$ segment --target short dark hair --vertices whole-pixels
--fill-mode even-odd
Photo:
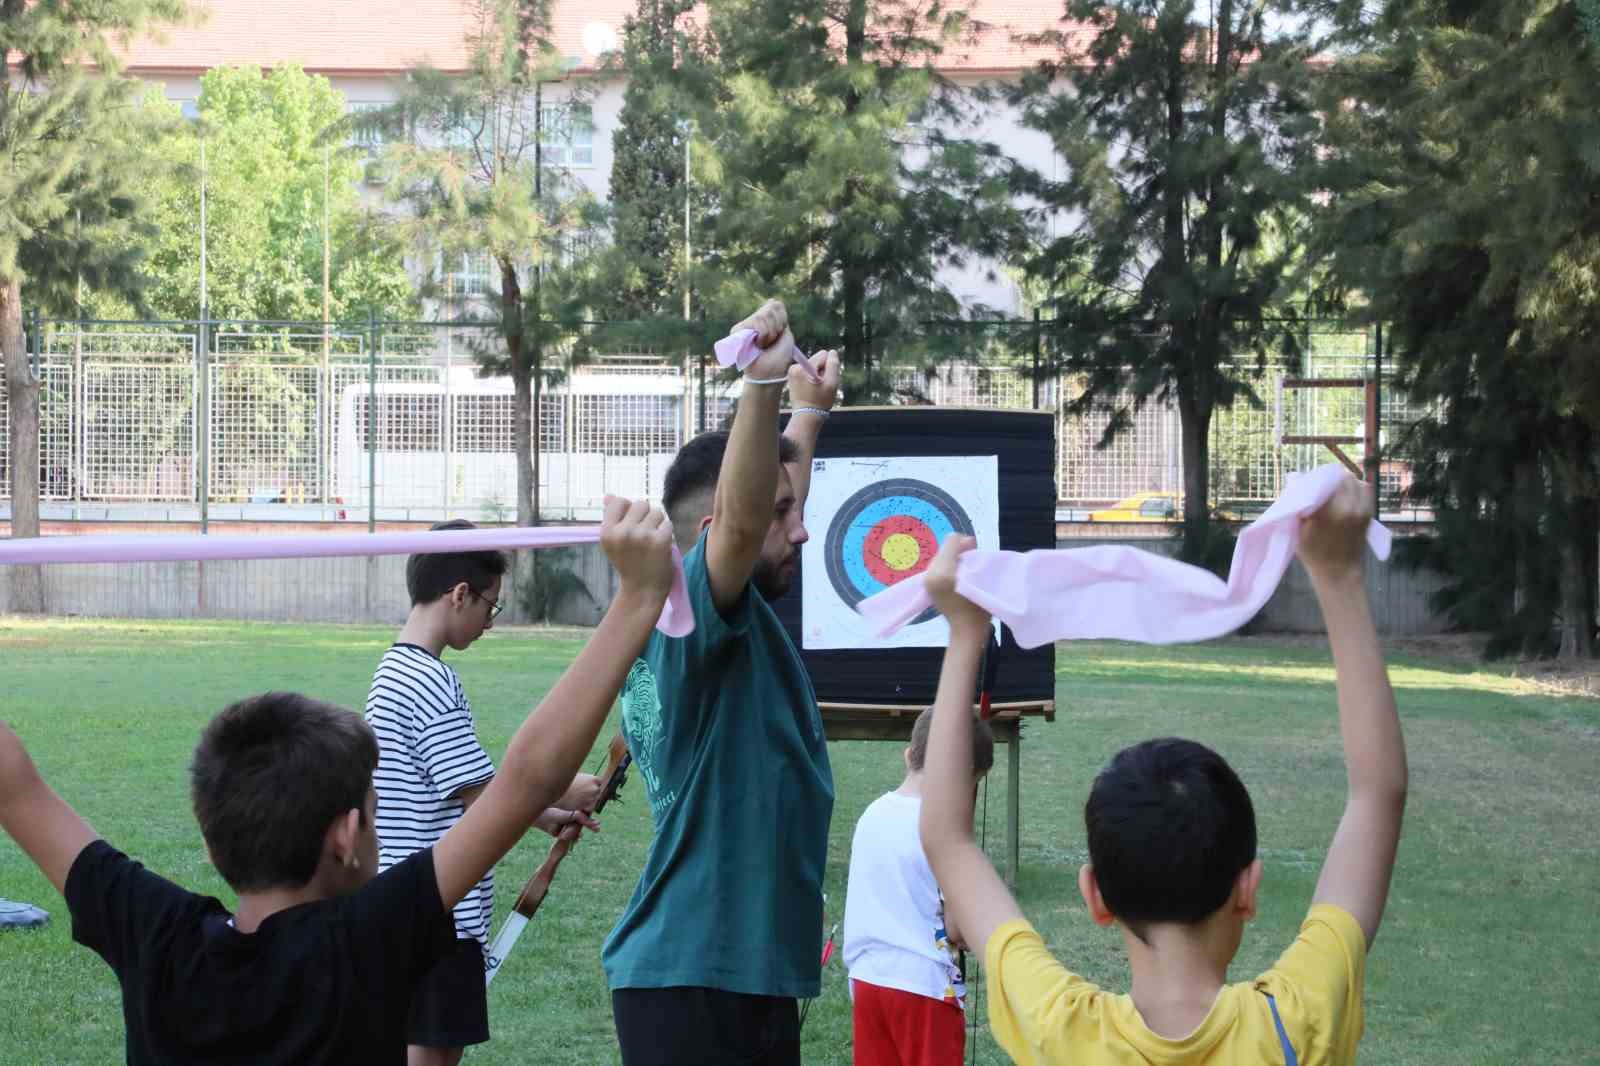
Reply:
[[[989,723],[974,714],[971,718],[972,724],[972,734],[973,772],[986,774],[994,765],[994,735]],[[911,768],[916,772],[924,769],[929,734],[934,716],[934,708],[930,706],[921,712],[913,725],[908,756]]]
[[[1142,940],[1148,923],[1196,924],[1226,904],[1238,876],[1256,857],[1257,833],[1252,801],[1242,781],[1222,757],[1201,743],[1171,737],[1149,740],[1120,751],[1096,777],[1084,810],[1089,854],[1101,895],[1108,909]]]
[[[481,551],[417,554],[409,557],[406,566],[407,589],[413,606],[436,602],[458,584],[465,582],[473,591],[481,594],[508,569],[508,559],[503,552],[492,550]],[[462,519],[455,519],[431,526],[432,531],[469,530],[476,528],[472,522]]]
[[[192,806],[216,868],[228,884],[240,892],[303,886],[317,870],[328,826],[351,809],[360,810],[365,825],[365,801],[379,757],[375,735],[361,716],[338,706],[293,693],[271,692],[238,701],[216,715],[203,730],[191,764]]]
[[[730,437],[727,431],[711,431],[696,436],[681,448],[668,469],[664,479],[662,505],[670,520],[677,522],[684,518],[677,513],[678,506],[689,497],[715,489]],[[798,447],[791,438],[780,435],[778,455],[781,464],[791,464],[799,458]]]

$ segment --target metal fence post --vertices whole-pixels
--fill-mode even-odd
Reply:
[[[1038,410],[1040,406],[1040,370],[1042,349],[1041,310],[1037,305],[1033,310],[1033,317],[1032,374],[1032,405],[1034,410]]]
[[[208,532],[209,516],[209,485],[210,403],[209,356],[210,330],[209,309],[202,305],[196,348],[196,476],[199,501],[199,521],[201,534]]]
[[[368,312],[367,335],[369,383],[368,430],[368,471],[369,475],[368,498],[368,533],[375,532],[376,490],[377,400],[377,333],[375,312],[369,307]]]

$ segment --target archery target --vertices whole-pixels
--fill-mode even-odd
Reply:
[[[802,644],[807,649],[863,649],[893,647],[941,646],[947,641],[947,626],[935,611],[929,608],[891,638],[877,639],[855,608],[862,600],[926,571],[947,536],[958,533],[975,536],[980,547],[998,548],[997,461],[994,456],[834,458],[814,462],[805,520],[813,536],[803,547]]]
[[[972,519],[950,494],[925,481],[909,478],[892,478],[859,490],[846,500],[829,525],[824,548],[828,579],[841,600],[852,608],[864,599],[927,569],[945,538],[955,533],[974,535]],[[918,616],[911,624],[926,622],[938,613],[931,609]]]

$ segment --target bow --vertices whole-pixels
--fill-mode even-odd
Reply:
[[[554,841],[545,859],[524,886],[491,948],[486,964],[486,985],[491,983],[522,933],[546,897],[557,868],[575,844],[582,830],[578,824],[564,827]],[[603,771],[599,775],[604,785],[592,812],[597,814],[615,797],[625,782],[631,758],[623,735],[619,732],[610,742]]]

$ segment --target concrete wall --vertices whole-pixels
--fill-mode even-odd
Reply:
[[[47,611],[52,615],[127,618],[207,618],[260,621],[401,624],[410,606],[405,586],[405,556],[384,556],[180,563],[53,565],[44,567]],[[555,621],[585,625],[597,623],[615,590],[615,578],[597,544],[571,548],[574,567],[594,596],[570,595],[557,605]],[[514,575],[508,574],[501,595],[508,605],[501,620],[512,623],[523,621]],[[0,566],[0,614],[11,610],[11,567]]]
[[[1403,637],[1444,633],[1452,627],[1450,619],[1429,608],[1429,597],[1444,586],[1444,578],[1430,570],[1411,570],[1392,561],[1382,562],[1368,556],[1366,584],[1377,629],[1382,636]],[[1324,632],[1320,610],[1306,571],[1297,560],[1293,562],[1272,597],[1246,629],[1254,633],[1316,634]],[[1057,540],[1060,548],[1080,548],[1103,544],[1125,544],[1170,557],[1177,554],[1178,542],[1174,537],[1106,537],[1075,536]]]
[[[268,621],[401,623],[407,611],[403,556],[195,563],[45,566],[47,606],[50,614],[137,618],[209,618]],[[1370,561],[1367,584],[1380,634],[1401,637],[1444,632],[1449,620],[1430,611],[1426,598],[1443,584],[1436,574]],[[572,548],[564,558],[590,593],[565,596],[556,606],[554,620],[568,624],[595,625],[616,590],[616,577],[597,544]],[[1304,570],[1296,562],[1250,629],[1256,633],[1321,633],[1320,612]],[[1108,541],[1074,538],[1062,547],[1086,547],[1096,543],[1129,543],[1168,555],[1177,547],[1171,539]],[[514,580],[509,575],[502,594],[508,605],[503,621],[523,621]],[[10,610],[11,567],[0,567],[0,612]]]

